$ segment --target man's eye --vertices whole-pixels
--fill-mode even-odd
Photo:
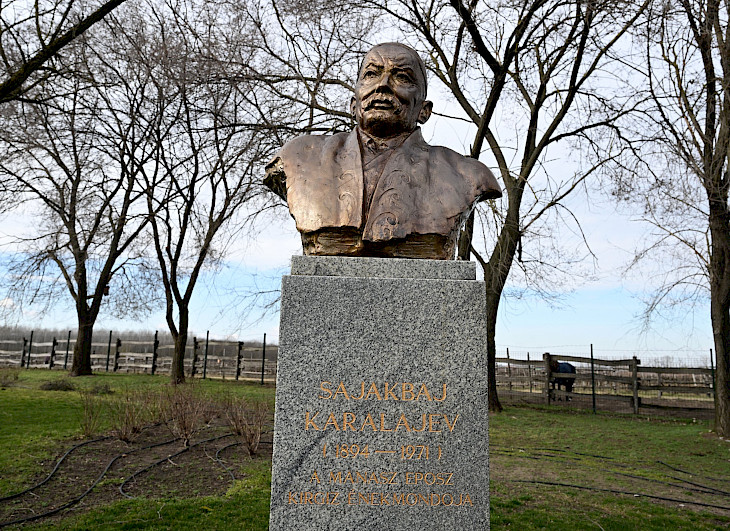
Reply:
[[[396,79],[402,82],[407,83],[412,83],[413,79],[407,74],[403,73],[399,73],[396,75]]]
[[[367,71],[363,73],[363,78],[372,78],[377,76],[377,73],[374,71]]]

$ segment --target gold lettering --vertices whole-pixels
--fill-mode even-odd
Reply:
[[[315,419],[319,413],[320,412],[315,412],[313,416],[310,417],[310,413],[311,412],[307,411],[305,417],[305,431],[309,430],[310,423],[313,428],[313,429],[318,431],[320,429],[314,422]]]
[[[405,401],[410,401],[414,400],[415,396],[414,391],[413,393],[414,385],[406,382],[401,384],[401,399]]]
[[[364,431],[364,429],[366,425],[370,425],[371,426],[373,431],[378,431],[378,430],[371,415],[371,414],[368,413],[361,427],[360,431]]]
[[[349,425],[350,431],[356,431],[355,426],[354,428],[353,423],[356,419],[356,414],[349,412],[344,412],[343,415],[343,420],[342,431],[346,431]]]
[[[404,495],[402,493],[398,494],[399,493],[393,493],[393,501],[395,505],[399,505],[402,504],[404,499]]]
[[[468,493],[467,494],[463,494],[463,504],[464,504],[468,503],[470,506],[474,506],[473,505],[472,501]]]
[[[329,425],[333,425],[335,430],[339,431],[340,429],[337,423],[334,413],[330,413],[325,424],[324,425],[322,429],[323,431],[326,430]]]
[[[442,386],[443,394],[441,398],[436,398],[434,395],[434,401],[441,402],[445,400],[447,395],[447,389],[446,383],[443,383]]]
[[[457,413],[453,420],[453,424],[450,424],[449,421],[448,417],[445,413],[443,416],[444,417],[444,421],[448,428],[450,432],[453,432],[453,430],[459,417],[459,413],[458,415]]]
[[[313,496],[314,495],[310,492],[305,492],[304,495],[304,504],[312,504]]]
[[[349,397],[343,382],[340,382],[334,394],[333,399],[337,398],[338,394],[342,394],[346,400],[349,400]]]
[[[290,492],[288,494],[288,504],[300,504],[299,500],[298,493],[294,493]]]
[[[381,412],[380,417],[380,430],[378,431],[385,432],[391,432],[394,430],[390,429],[386,429],[385,426],[385,414]]]
[[[356,397],[352,395],[350,395],[351,399],[355,400],[359,400],[363,398],[365,393],[365,388],[364,390],[365,384],[365,382],[361,382],[361,391],[360,396]]]
[[[348,505],[353,505],[357,504],[357,502],[356,500],[353,504],[352,499],[352,497],[357,495],[357,493],[358,492],[352,491],[348,493]]]
[[[411,429],[404,414],[401,414],[401,415],[395,428],[396,433],[401,426],[405,427],[406,431],[410,433]]]
[[[388,382],[384,382],[384,400],[388,400],[388,398],[389,394],[392,398],[392,399],[397,401],[398,400],[397,396],[393,393],[393,389],[399,384],[397,383],[390,387],[389,386]]]
[[[448,474],[448,478],[446,480],[444,484],[453,486],[453,484],[451,481],[453,474],[454,473],[446,473]]]
[[[329,492],[328,495],[334,495],[329,502],[330,505],[339,505],[339,502],[336,502],[337,498],[338,497],[340,493],[338,492]]]
[[[426,428],[426,414],[422,414],[422,425],[421,429],[415,429],[415,427],[412,428],[412,431],[417,432],[423,432]]]
[[[320,483],[320,478],[319,480],[318,472],[315,470],[311,476],[310,479],[310,483],[313,482]]]
[[[421,395],[425,395],[427,401],[431,401],[432,399],[431,395],[430,395],[425,383],[422,383],[418,393],[415,399],[417,401],[420,399]]]
[[[331,385],[331,382],[327,381],[322,381],[320,384],[320,389],[329,394],[326,396],[322,396],[322,394],[318,395],[320,399],[329,399],[331,398],[333,393],[332,393],[331,389],[327,386]]]
[[[342,472],[340,471],[335,474],[332,470],[329,473],[329,479],[330,483],[342,483]]]
[[[366,399],[370,400],[370,395],[373,394],[377,397],[377,400],[382,400],[382,398],[379,392],[375,383],[371,383],[370,387],[369,387]]]
[[[441,432],[441,430],[440,429],[436,429],[440,420],[441,415],[439,414],[430,414],[428,415],[429,419],[429,432]],[[434,418],[436,418],[435,422],[434,423]]]

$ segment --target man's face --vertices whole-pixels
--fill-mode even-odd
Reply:
[[[418,59],[411,50],[397,45],[381,45],[374,48],[366,55],[362,65],[351,106],[351,110],[355,116],[360,127],[371,135],[380,138],[389,138],[414,130],[418,123],[424,123],[430,115],[432,104],[425,100],[426,83],[418,63]]]

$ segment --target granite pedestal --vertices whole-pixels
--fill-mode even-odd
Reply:
[[[475,280],[475,264],[466,262],[395,259],[293,256],[291,275],[283,277],[277,379],[270,529],[275,530],[483,530],[489,527],[488,420],[484,283]]]

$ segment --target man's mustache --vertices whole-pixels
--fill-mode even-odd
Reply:
[[[373,109],[378,103],[387,103],[392,106],[394,114],[400,114],[402,109],[402,105],[398,98],[393,95],[380,93],[376,92],[366,96],[363,100],[362,108],[367,111]]]

